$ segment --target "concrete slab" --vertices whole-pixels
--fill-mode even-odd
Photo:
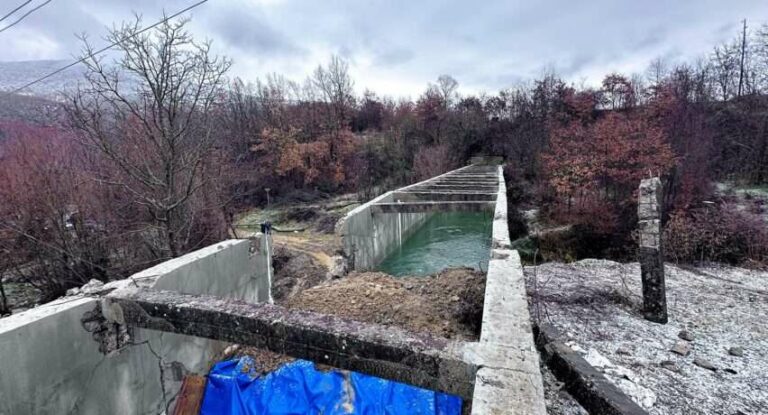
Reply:
[[[460,352],[466,348],[462,344],[424,333],[413,333],[395,327],[364,323],[329,315],[289,309],[266,303],[251,304],[202,295],[187,295],[171,292],[128,287],[111,293],[104,299],[102,308],[112,310],[112,318],[116,324],[236,343],[260,348],[341,368],[444,392],[467,398],[472,396],[476,366],[463,358]]]
[[[479,201],[495,201],[497,196],[496,192],[457,191],[456,191],[398,191],[393,193],[393,197],[394,201],[410,202],[423,201],[464,201],[468,200]]]
[[[401,202],[379,203],[371,205],[371,212],[375,214],[378,213],[411,213],[434,212],[476,212],[493,211],[495,208],[495,201],[423,201],[421,202]]]

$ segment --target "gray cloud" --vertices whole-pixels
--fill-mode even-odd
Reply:
[[[386,67],[401,65],[413,60],[414,56],[414,52],[410,50],[398,48],[399,49],[393,49],[380,53],[376,56],[374,60],[374,64]]]
[[[369,88],[386,95],[416,95],[440,74],[449,73],[459,80],[462,89],[494,91],[541,74],[544,68],[553,69],[572,80],[598,83],[604,74],[614,71],[642,73],[651,59],[676,53],[675,61],[689,61],[709,52],[715,44],[735,38],[741,18],[748,17],[751,28],[768,21],[768,9],[763,0],[674,2],[655,0],[637,2],[552,0],[543,2],[520,2],[508,0],[489,0],[481,2],[439,0],[367,2],[351,0],[212,0],[192,12],[191,29],[196,36],[213,40],[217,52],[228,55],[235,60],[234,74],[251,78],[278,71],[293,79],[301,79],[333,52],[347,58],[359,89]],[[194,0],[166,0],[161,3],[150,0],[114,1],[94,0],[58,0],[49,4],[17,27],[0,34],[4,46],[0,60],[67,58],[80,49],[73,33],[89,32],[95,42],[112,23],[131,18],[132,11],[139,11],[147,22],[156,21],[164,9],[170,14],[191,4]]]
[[[237,49],[242,53],[260,56],[270,56],[281,55],[292,56],[300,58],[306,55],[306,51],[285,34],[272,26],[269,21],[257,12],[249,13],[242,13],[238,8],[229,8],[222,12],[218,13],[208,20],[212,32],[216,34],[216,40],[220,40]]]

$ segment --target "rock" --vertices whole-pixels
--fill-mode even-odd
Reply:
[[[696,365],[705,369],[713,371],[717,371],[717,368],[712,363],[705,359],[704,358],[696,357],[693,362]]]
[[[621,390],[642,407],[647,410],[651,408],[655,405],[658,396],[651,390],[637,383],[634,379],[630,379],[625,377],[610,377],[610,380],[616,384]]]
[[[348,262],[343,256],[337,255],[332,257],[331,256],[331,261],[330,268],[327,275],[328,279],[336,278],[340,278],[344,276],[348,273]]]
[[[690,353],[691,349],[689,343],[682,341],[677,341],[674,346],[670,351],[677,354],[682,356],[686,356]]]
[[[88,283],[79,288],[73,288],[66,291],[66,295],[87,295],[97,293],[103,289],[104,283],[101,281],[95,279],[91,279]]]
[[[66,296],[75,296],[80,294],[81,293],[81,289],[76,287],[74,288],[68,289],[66,292]]]
[[[454,296],[450,299],[455,302],[455,301],[459,301],[460,300],[459,296],[455,296],[457,295]]]
[[[674,372],[679,372],[679,368],[677,366],[675,362],[669,360],[665,360],[660,363],[661,367]]]
[[[410,283],[406,283],[405,285],[405,289],[410,290],[412,290],[414,287],[414,285]]]
[[[742,357],[744,354],[743,348],[736,346],[732,347],[728,351],[730,355],[738,357]]]
[[[617,354],[626,355],[631,355],[631,351],[628,347],[624,346],[620,346],[616,351]]]
[[[597,350],[590,348],[585,357],[584,357],[587,362],[591,365],[596,368],[601,369],[609,368],[614,366],[612,362],[599,353]]]
[[[686,330],[683,330],[679,332],[678,335],[679,338],[690,342],[694,341],[694,337],[695,338],[693,334]]]

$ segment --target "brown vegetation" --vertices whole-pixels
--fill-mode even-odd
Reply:
[[[368,91],[357,97],[346,62],[336,57],[299,83],[275,74],[251,84],[225,78],[230,62],[212,55],[207,43],[194,43],[181,23],[168,23],[118,44],[119,59],[113,67],[91,56],[87,61],[87,80],[66,105],[66,116],[57,115],[44,127],[39,118],[1,122],[0,133],[0,250],[7,273],[40,286],[50,298],[89,280],[120,278],[141,267],[176,256],[228,236],[236,211],[294,199],[310,200],[344,192],[360,192],[361,198],[465,164],[472,155],[490,154],[504,156],[511,201],[542,207],[543,221],[577,225],[581,255],[627,258],[633,254],[635,188],[640,178],[659,174],[664,181],[670,255],[679,260],[710,259],[744,263],[765,262],[763,227],[746,213],[728,214],[726,205],[714,208],[722,217],[710,218],[704,202],[713,200],[713,181],[766,185],[768,176],[768,30],[751,34],[745,41],[717,47],[712,55],[695,66],[667,67],[662,60],[653,61],[646,78],[609,74],[598,88],[575,87],[553,75],[492,95],[460,96],[457,81],[444,74],[414,101],[385,98]],[[114,40],[139,31],[140,22],[120,26],[111,36]],[[704,229],[720,239],[710,241],[698,234]]]

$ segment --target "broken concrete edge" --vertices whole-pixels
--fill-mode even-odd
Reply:
[[[31,413],[48,414],[71,413],[159,413],[172,402],[184,373],[207,373],[212,362],[226,347],[226,343],[146,330],[123,330],[115,325],[108,326],[93,312],[100,307],[100,298],[112,290],[127,286],[161,287],[170,291],[208,290],[220,297],[259,301],[266,279],[265,249],[252,239],[222,241],[172,261],[135,274],[131,278],[88,287],[77,295],[64,297],[0,320],[0,373],[13,373],[15,376],[0,376],[0,413]],[[126,345],[115,354],[107,350]],[[125,336],[127,331],[131,332],[128,345]],[[212,275],[216,278],[201,278]]]
[[[534,323],[533,327],[537,346],[542,355],[544,361],[558,379],[565,384],[566,389],[581,405],[585,410],[591,414],[620,415],[647,415],[648,413],[592,366],[581,356],[561,341],[561,335],[555,327],[548,323]]]
[[[131,327],[188,335],[261,348],[277,353],[409,384],[456,395],[469,400],[472,396],[477,365],[464,359],[464,354],[468,347],[465,343],[457,342],[423,333],[413,333],[394,327],[359,322],[330,315],[291,309],[264,303],[255,304],[203,295],[188,295],[165,291],[130,287],[109,293],[102,301],[103,314],[110,322]]]

